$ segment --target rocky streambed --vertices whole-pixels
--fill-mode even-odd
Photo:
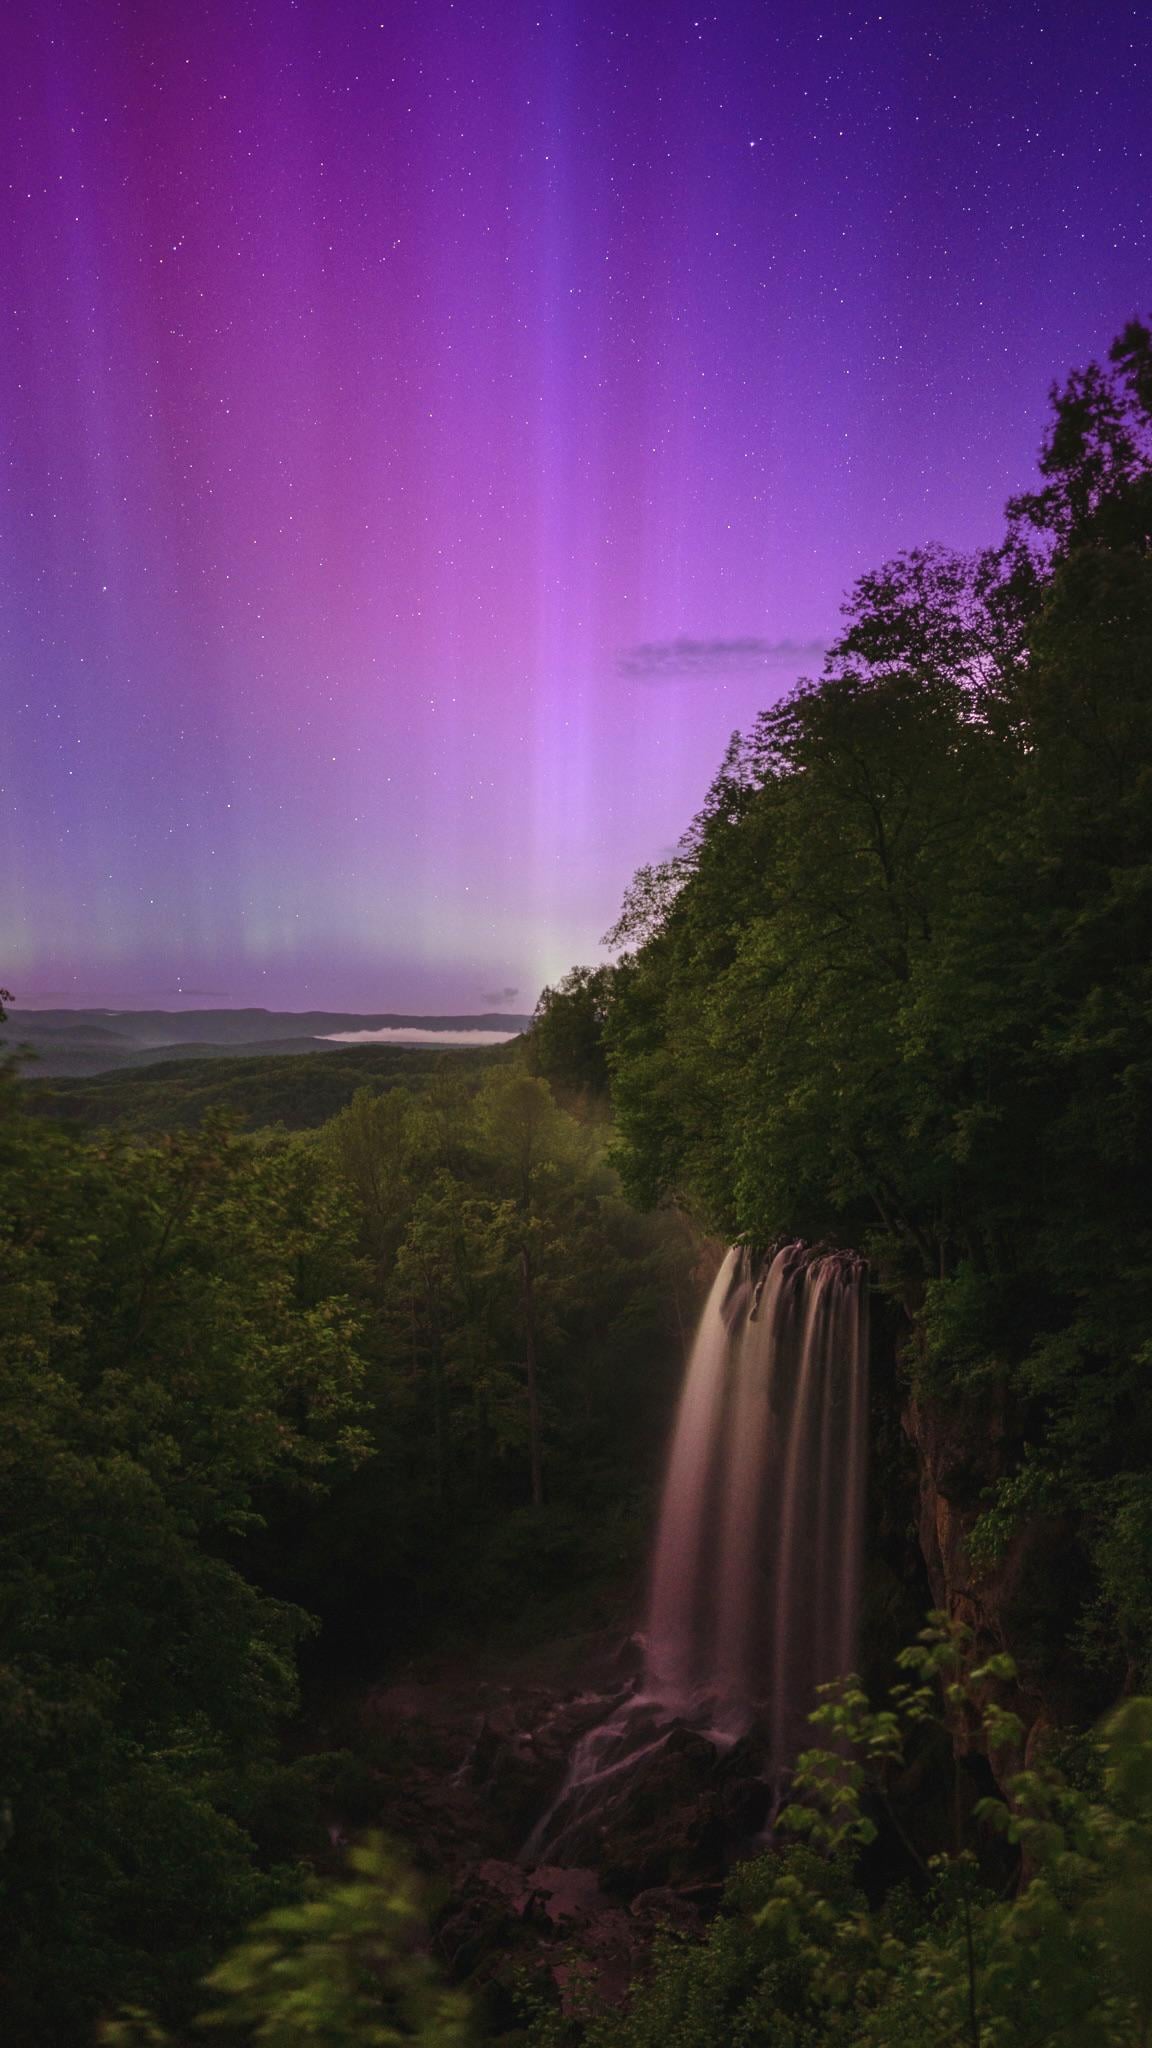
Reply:
[[[357,1701],[354,1726],[338,1731],[364,1764],[352,1826],[379,1826],[399,1842],[431,1880],[435,1950],[450,1976],[474,1989],[492,2031],[516,2023],[518,1986],[528,1979],[549,1999],[614,2002],[622,1996],[661,1927],[697,1932],[718,1903],[725,1873],[740,1856],[754,1853],[769,1810],[763,1751],[755,1736],[722,1745],[674,1718],[646,1725],[636,1753],[595,1788],[594,1798],[562,1804],[573,1754],[591,1730],[628,1714],[641,1669],[638,1646],[617,1636],[572,1640],[515,1663],[426,1668],[370,1690]],[[559,1800],[558,1836],[534,1854],[530,1838]]]

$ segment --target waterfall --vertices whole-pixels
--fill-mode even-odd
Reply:
[[[642,1686],[585,1736],[575,1750],[565,1786],[525,1847],[525,1860],[558,1854],[615,1780],[658,1747],[674,1723],[683,1721],[724,1743],[758,1725],[764,1732],[769,1773],[779,1781],[803,1745],[816,1687],[855,1665],[867,1439],[867,1267],[855,1254],[788,1243],[758,1264],[743,1247],[728,1251],[705,1305],[687,1368],[669,1455],[653,1561]]]
[[[647,1691],[690,1720],[736,1735],[757,1715],[767,1721],[774,1764],[783,1767],[795,1752],[817,1685],[846,1671],[854,1663],[866,1453],[867,1340],[864,1265],[855,1255],[787,1244],[758,1272],[745,1250],[730,1250],[711,1291],[691,1355],[672,1442],[655,1552],[646,1636]]]

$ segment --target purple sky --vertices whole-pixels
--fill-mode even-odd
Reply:
[[[290,1007],[530,1007],[543,980],[592,958],[635,865],[665,853],[697,808],[730,732],[802,671],[815,669],[850,579],[899,548],[930,539],[968,546],[996,536],[1004,496],[1030,480],[1050,382],[1152,306],[1152,14],[1147,6],[989,0],[871,6],[444,0],[41,0],[6,17],[0,104],[0,977],[23,1000],[152,1002],[176,995]],[[767,642],[764,656],[636,663],[628,649],[677,639]]]

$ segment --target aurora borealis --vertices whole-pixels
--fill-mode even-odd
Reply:
[[[596,953],[634,866],[664,853],[699,804],[731,730],[818,659],[849,581],[896,549],[932,539],[967,547],[996,537],[1003,499],[1031,479],[1049,383],[1152,307],[1152,14],[1145,6],[732,4],[297,0],[46,0],[7,19],[0,91],[0,780],[0,978],[22,1002],[204,1000],[295,1006],[529,1008],[543,980]]]

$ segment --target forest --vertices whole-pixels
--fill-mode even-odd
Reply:
[[[370,1049],[42,1083],[13,1050],[0,1091],[3,1300],[0,2012],[5,2040],[30,2048],[102,2044],[513,2042],[532,2048],[1134,2047],[1152,2037],[1152,333],[1134,321],[1106,357],[1055,387],[1038,488],[1011,501],[1002,540],[973,557],[925,545],[859,580],[824,668],[736,737],[674,856],[636,875],[601,967],[573,967],[512,1047],[446,1055]],[[866,1258],[873,1309],[870,1481],[859,1669],[824,1690],[782,1810],[750,1851],[731,1815],[753,1796],[739,1760],[686,1734],[633,1805],[601,1829],[596,1894],[622,1966],[606,1972],[593,1922],[563,1932],[536,1895],[499,1894],[581,1721],[590,1673],[634,1627],[670,1420],[694,1321],[725,1243],[763,1253],[794,1237]],[[472,1748],[431,1697],[495,1698]]]

